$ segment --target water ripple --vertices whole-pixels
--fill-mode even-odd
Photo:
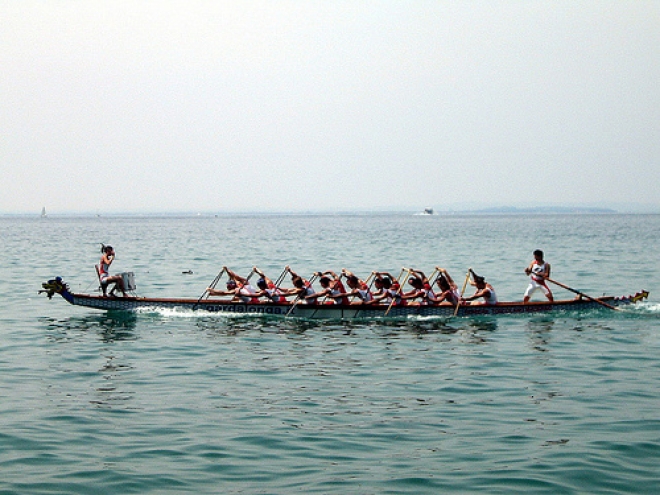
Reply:
[[[656,493],[658,485],[657,460],[660,456],[660,427],[657,392],[660,388],[660,310],[653,300],[628,311],[465,319],[413,318],[404,321],[314,322],[245,317],[229,318],[185,313],[103,314],[73,308],[62,301],[37,299],[22,288],[29,279],[34,287],[55,271],[84,285],[94,282],[97,238],[111,235],[140,270],[137,283],[146,294],[197,296],[218,268],[218,252],[230,266],[251,267],[253,253],[231,249],[254,241],[254,231],[273,241],[272,251],[288,259],[265,259],[263,268],[276,275],[288,261],[310,272],[334,257],[367,274],[375,258],[386,267],[397,267],[410,256],[410,246],[428,246],[415,252],[420,264],[431,266],[442,256],[454,273],[482,260],[501,297],[519,297],[525,283],[518,264],[528,257],[530,233],[538,232],[539,220],[507,217],[423,219],[431,222],[411,224],[407,217],[318,217],[265,219],[257,216],[239,219],[106,219],[21,224],[3,224],[14,251],[32,255],[0,263],[8,275],[0,284],[6,303],[0,316],[0,421],[0,494],[117,494],[460,493]],[[590,290],[593,286],[629,292],[630,277],[614,280],[612,273],[638,273],[645,280],[658,280],[660,261],[654,251],[641,262],[621,253],[638,252],[657,238],[659,219],[544,216],[543,240],[551,244],[558,278]],[[352,233],[360,254],[352,255],[345,247],[346,232]],[[62,258],[52,259],[54,242],[63,248]],[[181,263],[195,272],[183,277]],[[375,244],[386,232],[392,241]]]

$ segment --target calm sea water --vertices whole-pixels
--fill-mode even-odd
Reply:
[[[660,265],[660,215],[486,216],[343,215],[237,216],[202,217],[0,218],[0,494],[320,493],[324,494],[441,493],[658,493],[660,489]],[[37,294],[41,282],[60,274],[76,291],[93,291],[97,285],[94,270],[101,242],[113,244],[118,254],[113,270],[135,272],[140,296],[199,296],[224,264],[247,274],[255,264],[275,279],[286,263],[302,273],[345,267],[365,276],[374,268],[394,272],[411,265],[428,271],[441,264],[461,282],[468,267],[487,277],[503,300],[520,300],[528,281],[522,272],[535,248],[545,249],[555,279],[587,293],[620,295],[650,289],[650,301],[627,311],[455,319],[411,319],[400,322],[311,322],[183,313],[115,315],[69,306],[58,295],[51,301]],[[574,295],[557,288],[558,299]]]

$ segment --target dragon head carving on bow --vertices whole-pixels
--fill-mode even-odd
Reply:
[[[42,284],[42,290],[39,290],[39,293],[46,293],[47,296],[50,300],[55,293],[61,293],[65,290],[68,290],[68,287],[66,283],[64,283],[61,277],[57,277],[54,279],[49,280]]]

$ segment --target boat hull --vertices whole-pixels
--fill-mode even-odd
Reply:
[[[348,305],[275,303],[270,302],[248,303],[211,299],[197,300],[193,299],[125,297],[110,298],[93,295],[71,293],[65,289],[60,292],[63,298],[73,305],[107,311],[158,311],[162,310],[195,311],[236,315],[259,315],[279,317],[292,317],[308,319],[346,319],[405,318],[411,316],[434,317],[450,317],[455,315],[455,306],[448,304],[429,306],[401,306],[349,304]],[[493,305],[461,305],[455,316],[470,316],[512,314],[531,314],[561,311],[587,311],[604,307],[594,300],[582,299],[574,299],[552,302],[530,302],[526,304],[519,302],[506,302]],[[618,298],[612,297],[602,297],[597,300],[616,307],[633,304],[648,296],[647,291],[631,296]]]

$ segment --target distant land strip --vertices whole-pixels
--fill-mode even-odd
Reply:
[[[522,208],[505,206],[503,207],[493,207],[489,208],[463,211],[460,213],[493,214],[533,214],[556,213],[566,214],[569,213],[583,214],[587,213],[598,214],[617,213],[617,210],[599,207],[573,207],[569,206],[563,207],[558,206],[536,207],[528,207]]]

